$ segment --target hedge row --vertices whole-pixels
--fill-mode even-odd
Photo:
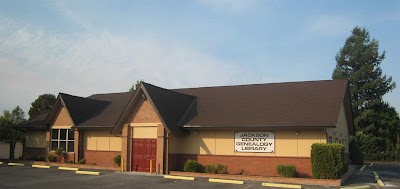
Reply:
[[[311,154],[312,172],[314,178],[323,179],[337,179],[347,170],[347,166],[345,162],[345,148],[343,144],[332,143],[332,144],[312,144]]]

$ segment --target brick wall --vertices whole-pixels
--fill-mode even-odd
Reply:
[[[197,161],[204,166],[210,164],[222,164],[227,166],[229,174],[235,174],[239,173],[243,168],[244,174],[249,175],[272,176],[278,176],[277,173],[276,168],[278,164],[282,164],[289,165],[287,164],[295,165],[300,177],[311,177],[312,175],[311,162],[310,157],[276,157],[254,156],[240,156],[218,155],[205,155],[183,154],[169,154],[169,167],[171,171],[177,170],[182,172],[184,164],[188,159],[192,159]]]
[[[86,160],[86,164],[95,164],[100,166],[111,167],[117,167],[114,162],[114,157],[118,155],[122,155],[120,151],[101,151],[85,150],[84,152],[84,156]]]
[[[23,158],[26,159],[30,157],[31,156],[39,156],[44,159],[46,158],[46,152],[47,152],[46,148],[38,148],[28,147],[24,147],[23,152]]]

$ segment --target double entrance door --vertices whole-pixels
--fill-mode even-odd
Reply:
[[[133,138],[132,141],[132,160],[133,158],[132,165],[132,169],[130,170],[141,172],[149,172],[150,170],[150,159],[152,162],[152,172],[155,172],[156,168],[156,159],[157,143],[157,139],[143,139]]]

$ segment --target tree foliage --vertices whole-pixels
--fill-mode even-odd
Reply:
[[[18,106],[14,109],[13,109],[11,113],[10,112],[6,110],[4,111],[2,116],[0,116],[0,141],[6,143],[10,144],[9,159],[14,159],[14,152],[16,143],[23,141],[25,136],[23,130],[20,128],[15,126],[25,121],[25,115],[22,109]]]
[[[42,94],[33,102],[31,103],[31,107],[29,111],[30,120],[31,119],[32,119],[51,110],[56,101],[56,96],[52,94]]]
[[[137,90],[140,86],[143,81],[144,80],[137,80],[136,83],[133,84],[129,90],[129,92],[133,92]]]
[[[385,58],[385,51],[379,53],[379,42],[369,36],[369,32],[364,28],[356,27],[352,30],[352,34],[347,38],[343,47],[336,56],[337,63],[332,75],[333,79],[348,79],[350,90],[356,134],[356,140],[364,154],[365,159],[374,160],[379,160],[383,159],[388,160],[387,156],[382,155],[396,150],[396,145],[399,141],[398,138],[400,123],[398,114],[394,108],[381,99],[386,93],[390,92],[397,86],[390,76],[386,76],[382,71],[381,64]]]

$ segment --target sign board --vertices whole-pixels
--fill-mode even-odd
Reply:
[[[236,153],[237,152],[256,152],[269,153],[273,153],[275,148],[274,145],[275,140],[274,139],[274,132],[235,132],[235,141],[234,139],[235,144],[234,144]]]

